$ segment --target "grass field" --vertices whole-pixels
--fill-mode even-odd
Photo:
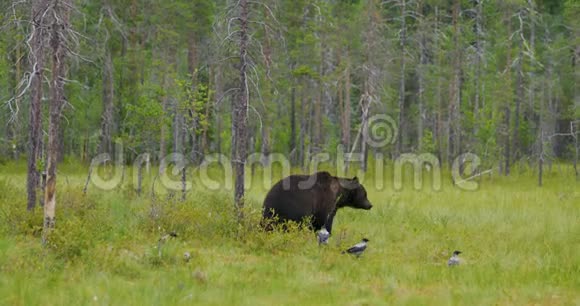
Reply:
[[[129,182],[112,191],[104,191],[90,186],[86,196],[82,192],[87,169],[74,163],[60,168],[57,210],[57,227],[50,235],[45,246],[41,244],[42,211],[38,209],[33,213],[26,212],[24,163],[0,166],[0,305],[398,305],[580,305],[580,185],[567,169],[560,171],[556,168],[546,174],[543,188],[536,187],[536,178],[530,169],[515,169],[511,177],[484,176],[477,191],[463,191],[453,187],[444,173],[442,190],[434,191],[426,184],[420,192],[413,189],[412,180],[406,178],[403,190],[394,190],[388,170],[384,177],[385,188],[378,191],[372,178],[364,181],[374,208],[370,211],[344,209],[337,214],[329,246],[318,247],[313,233],[303,230],[267,233],[257,230],[261,204],[267,189],[256,183],[248,192],[244,223],[237,224],[230,191],[208,191],[196,186],[188,193],[186,202],[179,201],[179,196],[169,198],[159,187],[155,198],[151,197],[151,178],[147,177],[144,194],[138,198]],[[364,236],[370,239],[368,251],[358,259],[339,253],[345,248],[359,241]],[[454,249],[462,250],[463,265],[449,269],[445,263]],[[167,241],[159,251],[158,238],[170,231],[177,231],[178,237]],[[192,254],[188,263],[183,258],[184,251]]]

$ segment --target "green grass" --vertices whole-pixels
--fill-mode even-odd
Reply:
[[[246,220],[241,224],[237,224],[230,191],[208,191],[198,187],[189,192],[185,203],[171,198],[157,185],[155,199],[150,198],[151,177],[146,178],[143,197],[137,197],[128,183],[112,191],[101,191],[91,186],[86,196],[81,192],[86,176],[84,167],[70,164],[60,168],[57,215],[57,227],[43,247],[39,233],[43,214],[40,209],[31,214],[25,211],[25,174],[23,164],[0,166],[0,305],[152,305],[450,305],[580,305],[580,184],[566,170],[547,173],[544,187],[538,189],[533,173],[524,169],[510,177],[484,176],[477,191],[469,192],[454,188],[445,174],[441,191],[432,191],[426,182],[424,190],[415,191],[410,177],[405,177],[404,190],[393,190],[391,171],[387,171],[384,180],[386,188],[376,191],[374,180],[365,181],[374,208],[370,211],[343,209],[336,216],[333,235],[328,246],[319,248],[313,233],[303,230],[267,233],[257,230],[262,199],[267,191],[257,180],[247,195]],[[371,240],[367,251],[359,260],[339,253],[364,236]],[[451,270],[446,265],[446,260],[454,249],[462,249],[464,264]],[[157,248],[159,236],[174,229],[180,236],[163,244],[161,257]],[[189,263],[182,260],[185,251],[193,254]]]

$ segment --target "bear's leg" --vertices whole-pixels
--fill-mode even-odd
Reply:
[[[326,221],[324,226],[325,226],[326,229],[331,235],[332,231],[333,221],[336,214],[336,209],[335,209],[329,213]]]
[[[312,218],[311,227],[314,231],[318,231],[319,230],[323,227],[325,226],[325,219],[322,214],[322,216],[315,216]]]

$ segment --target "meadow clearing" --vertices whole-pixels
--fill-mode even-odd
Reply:
[[[406,175],[402,190],[394,190],[388,168],[383,177],[385,187],[377,191],[372,177],[364,181],[373,209],[369,211],[345,209],[338,212],[329,245],[319,247],[314,234],[306,230],[266,233],[258,229],[262,202],[268,188],[259,183],[253,184],[246,197],[245,221],[237,222],[230,190],[209,191],[195,184],[182,202],[180,196],[170,197],[159,188],[151,197],[151,176],[146,176],[143,195],[137,196],[129,181],[109,192],[89,186],[86,196],[82,191],[88,167],[74,163],[64,164],[59,168],[56,230],[51,233],[45,246],[41,244],[42,211],[38,207],[34,213],[26,212],[25,163],[0,165],[0,305],[363,305],[580,305],[580,184],[564,165],[545,174],[544,187],[537,187],[537,178],[531,169],[515,168],[511,177],[502,177],[495,174],[482,176],[477,191],[464,191],[452,186],[449,175],[443,173],[441,191],[433,191],[427,181],[421,190],[414,190],[411,177]],[[370,239],[368,250],[360,259],[340,254],[342,250],[359,241],[363,236]],[[454,249],[463,250],[461,266],[448,268],[446,261]],[[159,237],[173,230],[179,235],[165,242],[159,251]],[[185,251],[191,254],[189,262],[183,259]],[[252,180],[260,182],[260,170]]]

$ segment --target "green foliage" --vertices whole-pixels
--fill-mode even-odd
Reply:
[[[309,66],[301,65],[292,71],[293,76],[296,77],[310,77],[315,78],[317,77],[316,72],[312,70]]]
[[[191,82],[191,78],[184,80],[178,80],[176,85],[183,90],[182,102],[179,104],[180,112],[185,114],[189,113],[190,119],[195,120],[195,131],[191,131],[199,135],[204,131],[210,129],[213,117],[212,115],[214,112],[210,98],[210,97],[214,95],[214,91],[209,89],[208,84],[200,82],[193,86]],[[193,119],[191,118],[191,114],[195,114]]]
[[[429,130],[425,130],[423,134],[423,139],[421,140],[422,148],[423,152],[431,153],[435,153],[436,147],[435,138],[434,140],[433,133]]]
[[[51,249],[57,257],[68,260],[72,260],[80,258],[90,247],[89,243],[94,243],[93,237],[90,236],[91,232],[86,230],[87,229],[79,230],[79,229],[83,228],[84,222],[73,216],[68,216],[60,222],[58,227],[47,235],[46,241],[47,247]]]
[[[159,138],[162,125],[168,125],[172,121],[167,115],[165,110],[163,109],[162,100],[166,98],[166,94],[162,87],[154,84],[145,84],[143,93],[138,99],[136,104],[126,104],[125,106],[127,113],[126,126],[129,132],[128,134],[124,135],[123,139],[128,145],[137,146]],[[139,134],[134,132],[139,130]]]
[[[199,186],[189,192],[185,203],[160,192],[154,198],[129,196],[116,190],[103,191],[90,187],[86,196],[81,191],[85,176],[80,167],[63,167],[61,175],[70,177],[70,184],[59,186],[56,228],[49,235],[47,244],[42,247],[40,233],[20,225],[24,220],[37,227],[43,223],[41,210],[30,213],[25,210],[23,169],[13,166],[0,168],[0,303],[5,304],[37,304],[48,299],[66,304],[105,302],[114,304],[143,303],[175,304],[182,300],[197,304],[238,304],[251,305],[273,302],[284,305],[308,305],[357,303],[405,305],[411,303],[436,305],[489,303],[501,304],[508,299],[515,304],[572,304],[579,299],[577,273],[579,248],[575,234],[580,230],[576,183],[555,169],[551,173],[547,168],[545,186],[537,190],[535,179],[529,174],[506,177],[494,175],[481,177],[479,190],[472,192],[460,191],[445,178],[441,191],[405,189],[396,192],[388,182],[393,169],[386,168],[384,189],[375,188],[376,180],[367,176],[364,183],[374,207],[371,211],[343,209],[337,215],[329,245],[318,247],[314,233],[289,224],[289,231],[263,232],[259,228],[262,201],[268,189],[256,183],[246,195],[245,221],[238,225],[229,192],[205,190]],[[370,238],[369,249],[359,260],[339,253],[363,237]],[[457,269],[449,269],[445,262],[453,249],[461,249],[463,262]],[[160,238],[174,230],[178,236],[159,243]],[[150,190],[151,177],[147,176],[144,190]],[[405,185],[412,186],[412,176],[406,176]],[[184,252],[190,253],[190,260],[184,260]]]
[[[342,108],[338,104],[340,95],[344,98],[347,72],[350,80],[351,140],[360,126],[360,98],[370,89],[374,99],[370,114],[387,114],[397,117],[399,113],[400,80],[405,77],[403,120],[407,123],[398,129],[403,134],[405,152],[415,150],[427,140],[418,138],[418,100],[421,96],[423,128],[431,132],[440,152],[448,152],[449,138],[445,128],[449,123],[452,98],[458,93],[461,98],[459,109],[461,140],[458,151],[482,154],[496,162],[503,157],[495,153],[507,144],[505,135],[515,135],[515,100],[522,102],[517,143],[519,147],[511,150],[533,156],[541,119],[548,130],[556,129],[556,122],[564,123],[580,118],[576,101],[577,83],[573,54],[578,42],[578,1],[528,1],[518,0],[496,3],[465,1],[339,1],[305,0],[276,2],[268,0],[250,3],[248,59],[249,110],[248,133],[257,151],[266,142],[272,152],[288,153],[294,149],[290,147],[290,100],[307,100],[305,108],[297,107],[294,116],[299,121],[294,132],[314,147],[332,153],[341,131]],[[95,153],[100,141],[106,58],[112,58],[114,112],[112,126],[113,137],[122,139],[134,152],[157,151],[163,138],[169,144],[175,115],[186,117],[184,133],[196,135],[208,150],[216,151],[219,139],[221,152],[228,152],[231,139],[231,101],[235,101],[239,72],[237,2],[201,0],[187,1],[73,1],[76,10],[70,15],[72,30],[82,34],[70,39],[66,96],[69,107],[65,108],[64,148],[66,156],[88,158]],[[29,57],[25,42],[29,28],[25,21],[30,11],[29,2],[20,2],[13,7],[9,4],[0,18],[5,30],[0,36],[0,64],[1,96],[4,102],[16,92],[15,88],[30,69],[24,59]],[[19,101],[19,112],[13,127],[8,112],[0,112],[0,144],[1,160],[13,153],[8,145],[15,144],[22,152],[27,147],[28,97],[26,93]],[[314,143],[313,125],[322,120],[321,143]],[[553,139],[552,147],[565,148],[565,140]],[[321,116],[314,119],[314,106],[321,110]],[[215,124],[218,117],[222,124],[218,136]],[[386,146],[380,152],[393,153],[394,147]],[[458,76],[460,90],[456,94],[454,82]],[[405,51],[400,44],[403,32],[405,36]],[[259,123],[271,130],[262,134]],[[506,107],[511,111],[510,118],[505,118]],[[460,10],[454,19],[454,5]],[[558,149],[556,155],[565,157]]]

